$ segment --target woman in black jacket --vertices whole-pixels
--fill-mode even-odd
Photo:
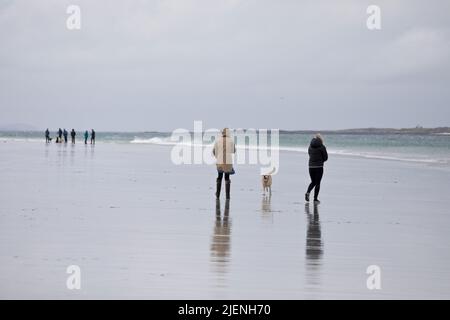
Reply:
[[[311,182],[305,195],[305,200],[308,202],[310,198],[309,195],[314,187],[314,202],[319,203],[318,197],[320,189],[320,185],[323,174],[323,170],[324,162],[328,160],[328,156],[326,148],[323,143],[323,139],[320,134],[316,134],[314,138],[312,139],[308,150],[309,156],[309,173],[311,178]]]

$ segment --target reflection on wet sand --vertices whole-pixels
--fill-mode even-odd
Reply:
[[[319,215],[318,205],[314,203],[313,212],[311,215],[310,205],[308,202],[305,206],[305,213],[307,217],[306,251],[306,281],[307,289],[315,289],[320,288],[321,283],[320,278],[320,271],[322,263],[323,249],[320,220]]]
[[[261,210],[262,214],[262,218],[265,220],[269,220],[273,222],[272,208],[271,205],[271,195],[264,195],[262,198]]]
[[[51,144],[47,143],[46,142],[45,153],[45,158],[48,159],[49,155],[49,145]]]
[[[84,147],[85,147],[84,151],[84,155],[86,159],[88,157],[88,153],[89,151],[89,155],[92,160],[94,157],[95,145],[85,144]]]
[[[221,211],[221,205],[220,200],[216,200],[215,221],[214,229],[214,233],[212,238],[211,249],[211,264],[217,277],[221,280],[225,279],[225,275],[227,271],[227,267],[229,262],[230,248],[231,221],[229,218],[229,209],[230,205],[229,200],[225,200],[225,207],[223,216],[222,218]]]
[[[66,144],[62,143],[58,143],[57,146],[58,164],[59,167],[64,167],[66,160],[67,155],[67,151],[66,148],[67,148]]]
[[[73,166],[75,162],[74,160],[75,156],[75,145],[73,144],[71,144],[70,157],[70,162],[71,166]]]

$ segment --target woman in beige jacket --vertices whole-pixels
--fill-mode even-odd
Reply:
[[[233,137],[230,136],[230,130],[227,128],[223,128],[221,136],[216,141],[214,145],[213,153],[216,159],[216,163],[218,174],[216,181],[216,198],[220,197],[221,188],[223,176],[225,175],[226,199],[230,199],[230,175],[235,173],[233,166],[233,155],[236,151]]]

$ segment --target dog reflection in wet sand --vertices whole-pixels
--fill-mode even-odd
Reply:
[[[231,222],[229,218],[229,213],[230,201],[228,200],[225,201],[225,205],[223,217],[222,218],[221,211],[221,204],[219,198],[216,201],[216,216],[215,220],[214,233],[212,238],[211,251],[211,261],[216,264],[218,273],[225,273],[225,267],[229,259],[230,244]]]
[[[273,223],[273,213],[271,203],[271,196],[269,195],[264,195],[262,196],[261,209],[261,217],[262,217],[264,221]]]

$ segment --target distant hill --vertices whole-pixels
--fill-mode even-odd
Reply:
[[[403,128],[399,129],[393,128],[361,128],[353,129],[331,130],[280,130],[280,133],[306,133],[313,134],[318,132],[326,134],[450,134],[450,127],[422,128],[424,127],[415,127],[413,128]]]

